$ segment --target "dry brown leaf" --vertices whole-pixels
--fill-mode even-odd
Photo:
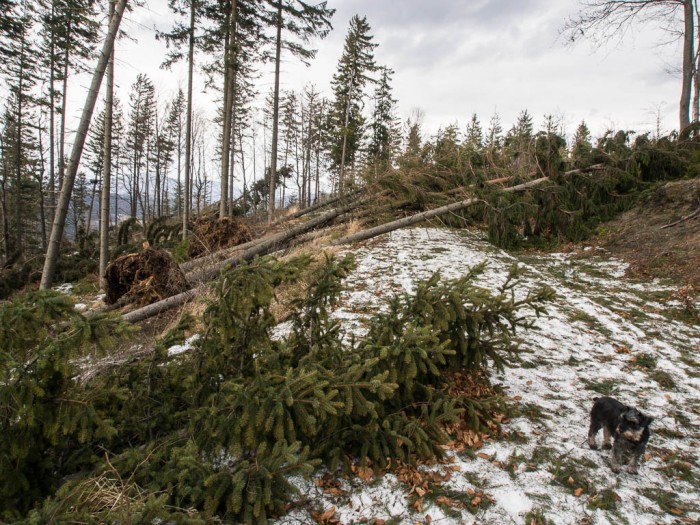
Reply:
[[[336,519],[333,519],[337,509],[333,506],[331,508],[322,513],[316,513],[312,512],[311,515],[316,522],[320,524],[336,524],[340,522]]]
[[[569,484],[574,484],[575,482],[575,481],[573,477],[569,477],[568,480],[567,480]]]
[[[583,490],[582,488],[577,488],[574,492],[574,496],[577,497],[578,497],[582,494]]]
[[[475,496],[471,501],[471,505],[474,507],[478,507],[480,504],[482,500],[483,499],[479,496]]]

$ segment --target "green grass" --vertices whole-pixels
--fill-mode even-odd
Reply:
[[[542,407],[533,403],[520,403],[518,404],[510,405],[507,410],[507,415],[510,419],[514,419],[518,417],[525,417],[535,422],[545,420],[551,417],[543,411]]]
[[[675,390],[677,386],[674,380],[670,374],[662,370],[657,369],[648,373],[649,377],[650,377],[659,384],[660,387],[667,390]]]
[[[667,491],[656,488],[646,488],[641,490],[643,495],[658,505],[660,509],[669,514],[676,516],[684,516],[690,509],[683,505],[678,499],[675,492]]]
[[[636,355],[633,359],[633,364],[638,367],[650,370],[656,368],[657,364],[657,357],[649,353],[641,353]]]
[[[583,379],[584,384],[586,389],[593,391],[605,396],[615,396],[618,392],[619,388],[614,379],[606,379],[599,381]]]
[[[617,508],[617,504],[621,499],[619,495],[611,489],[607,488],[599,491],[589,498],[587,504],[590,509],[597,509],[609,511],[615,511]]]
[[[524,524],[527,525],[556,525],[554,521],[546,517],[543,510],[538,508],[534,508],[526,514]]]
[[[559,459],[549,469],[554,476],[553,483],[557,484],[571,491],[571,493],[576,495],[579,490],[584,494],[591,494],[595,491],[587,475],[587,471],[581,467],[589,468],[593,468],[597,465],[589,460],[581,458],[574,461],[570,459]]]

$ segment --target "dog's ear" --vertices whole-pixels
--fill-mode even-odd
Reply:
[[[622,413],[622,418],[632,423],[638,424],[640,419],[640,414],[637,410],[630,407],[626,407],[626,410]]]

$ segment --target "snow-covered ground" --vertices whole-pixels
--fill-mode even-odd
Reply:
[[[394,231],[355,250],[357,268],[347,281],[347,290],[335,314],[349,331],[362,334],[366,320],[391,294],[412,290],[414,283],[439,269],[445,279],[457,277],[484,260],[489,266],[478,282],[492,289],[503,282],[511,265],[519,261],[525,268],[526,287],[546,283],[557,291],[557,298],[548,308],[549,315],[537,320],[537,329],[522,333],[524,357],[491,379],[503,385],[518,414],[503,425],[504,439],[487,441],[476,453],[451,454],[449,463],[424,469],[445,479],[440,488],[451,494],[467,494],[474,505],[471,509],[455,504],[448,516],[438,498],[427,496],[417,506],[415,494],[409,498],[409,486],[392,474],[366,482],[356,479],[335,481],[331,489],[319,479],[295,481],[320,513],[312,517],[308,510],[295,510],[277,521],[281,524],[315,523],[366,523],[591,524],[624,524],[699,523],[700,508],[700,325],[681,320],[682,305],[671,300],[674,288],[661,282],[637,282],[625,277],[625,264],[591,248],[579,254],[527,255],[518,259],[489,245],[479,233],[431,228]],[[590,450],[585,441],[592,398],[607,393],[655,417],[646,457],[638,475],[612,473],[607,452]]]

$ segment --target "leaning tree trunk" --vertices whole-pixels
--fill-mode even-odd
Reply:
[[[115,40],[126,5],[129,0],[118,0],[114,14],[110,21],[108,31],[92,80],[79,125],[77,130],[73,147],[58,201],[41,280],[40,289],[51,288],[57,263],[68,209],[75,179],[87,134],[103,77],[113,50]]]
[[[114,92],[114,48],[111,53],[107,69],[107,78],[105,108],[103,159],[103,181],[101,197],[100,218],[100,243],[99,274],[101,289],[106,290],[105,272],[109,257],[109,224],[112,151],[113,96]],[[109,15],[110,21],[114,15],[114,0],[110,0],[109,7]]]
[[[690,107],[694,65],[694,30],[695,14],[693,0],[683,0],[684,14],[683,56],[682,63],[682,90],[680,102],[680,132],[690,124]]]

